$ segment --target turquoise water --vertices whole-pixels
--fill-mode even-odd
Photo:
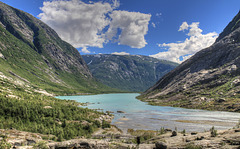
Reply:
[[[82,103],[89,103],[86,107],[90,109],[98,109],[101,111],[112,111],[115,116],[112,123],[121,129],[125,131],[129,128],[137,129],[154,130],[158,130],[162,127],[172,129],[176,127],[180,130],[186,129],[188,131],[200,131],[209,130],[213,126],[218,129],[226,129],[231,128],[236,125],[236,124],[240,118],[240,113],[227,112],[213,111],[200,110],[179,108],[171,107],[155,106],[147,105],[147,103],[138,100],[134,98],[140,94],[134,93],[125,93],[123,94],[103,94],[97,95],[75,96],[58,96],[59,99],[75,100]],[[178,122],[181,120],[186,120],[190,122],[188,123]],[[119,113],[116,111],[122,111],[126,113]]]

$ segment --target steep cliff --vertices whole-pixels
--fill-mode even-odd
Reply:
[[[220,35],[214,44],[208,48],[202,50],[180,65],[175,69],[166,75],[162,78],[153,86],[142,94],[141,98],[145,99],[153,104],[177,106],[193,108],[212,109],[217,110],[236,111],[240,112],[239,98],[240,96],[240,36],[240,11],[235,17],[228,25]]]
[[[58,94],[67,93],[99,92],[105,90],[105,87],[96,81],[93,77],[86,64],[76,49],[69,44],[59,38],[59,37],[55,31],[45,24],[31,15],[20,10],[11,7],[1,2],[0,3],[0,72],[9,77],[16,78],[35,86],[48,91],[58,93]]]

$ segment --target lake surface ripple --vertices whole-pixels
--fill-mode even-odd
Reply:
[[[75,100],[82,103],[91,103],[84,107],[91,109],[101,109],[105,112],[106,111],[112,111],[115,117],[111,123],[122,129],[125,133],[128,128],[136,129],[155,130],[160,130],[161,127],[172,129],[175,129],[176,126],[179,132],[184,129],[189,132],[190,131],[202,131],[209,130],[213,126],[217,129],[226,129],[234,127],[237,123],[240,118],[240,113],[213,111],[200,110],[179,108],[174,107],[152,106],[144,102],[137,100],[136,97],[140,94],[134,93],[125,93],[123,94],[108,94],[76,96],[58,96],[59,99]],[[125,113],[119,113],[116,111],[122,111]]]

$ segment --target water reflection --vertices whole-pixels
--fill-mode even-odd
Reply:
[[[125,131],[129,128],[136,129],[141,129],[158,130],[162,127],[171,129],[175,129],[176,126],[179,131],[186,129],[186,131],[202,131],[209,130],[213,126],[217,129],[226,129],[231,128],[236,125],[236,124],[240,118],[240,113],[226,112],[213,111],[199,110],[189,109],[170,107],[152,106],[138,100],[134,97],[140,95],[135,93],[129,94],[104,94],[98,95],[76,96],[60,96],[56,98],[64,99],[75,100],[79,102],[86,103],[88,102],[87,107],[91,109],[103,109],[103,111],[110,111],[114,112],[115,117],[112,123],[117,126],[121,129]],[[120,113],[116,111],[122,111],[125,113]]]

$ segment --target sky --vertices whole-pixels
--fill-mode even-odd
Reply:
[[[227,25],[239,11],[240,0],[90,0],[1,0],[2,2],[31,14],[44,22],[54,29],[62,39],[73,45],[82,55],[87,54],[104,54],[133,55],[145,55],[180,63],[187,59],[200,50],[210,46]]]

